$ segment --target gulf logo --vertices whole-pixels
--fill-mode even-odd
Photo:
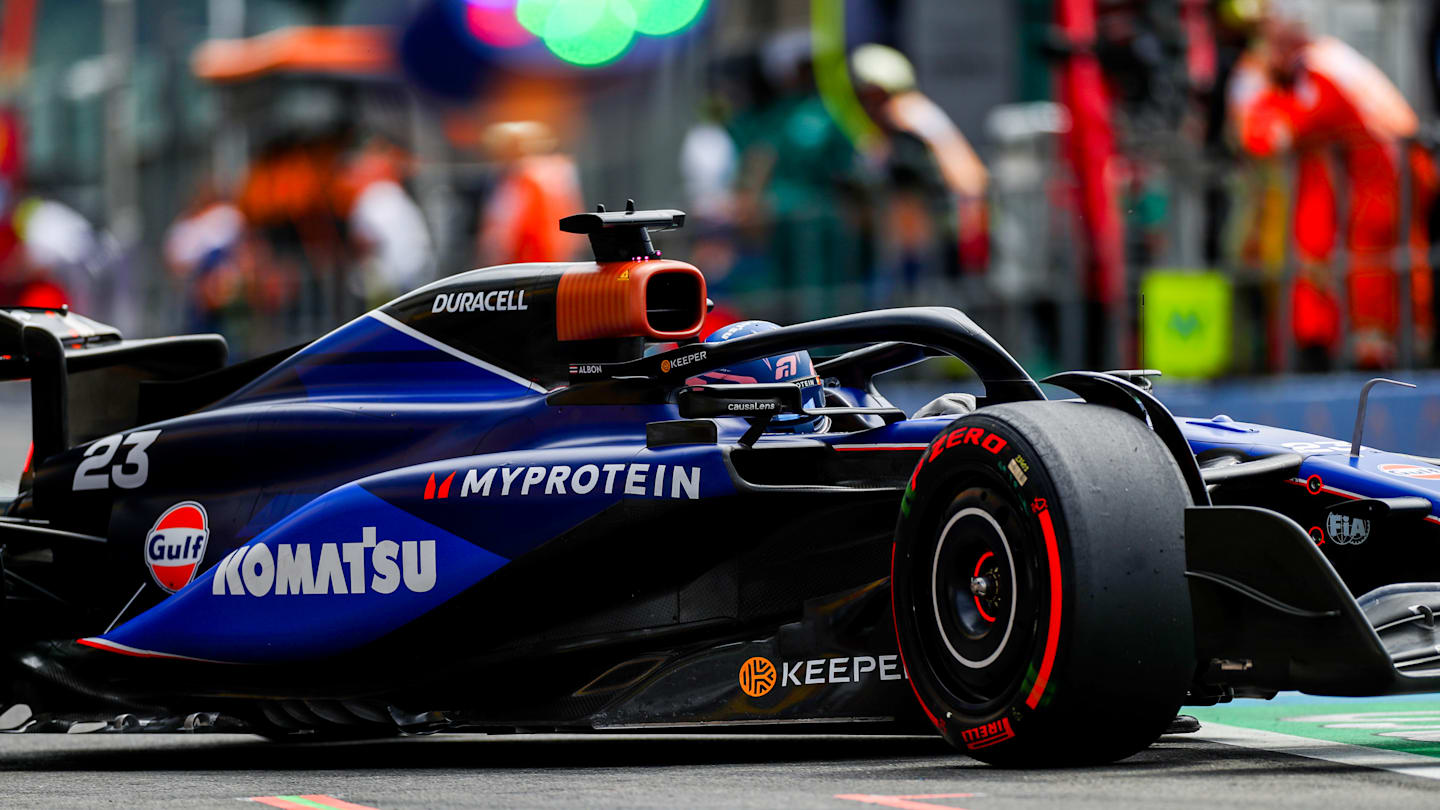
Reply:
[[[1396,464],[1392,463],[1379,465],[1378,470],[1393,475],[1410,478],[1428,480],[1440,480],[1440,468],[1429,466],[1423,466],[1408,464]]]
[[[185,501],[171,506],[161,515],[147,535],[144,547],[145,560],[156,583],[169,592],[176,592],[191,582],[204,556],[209,534],[207,515],[202,505],[193,501]]]

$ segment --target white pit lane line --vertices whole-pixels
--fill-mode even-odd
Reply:
[[[1411,753],[1367,747],[1269,731],[1245,728],[1206,721],[1202,721],[1201,731],[1186,737],[1222,744],[1287,754],[1352,766],[1383,770],[1404,775],[1440,780],[1440,759]]]

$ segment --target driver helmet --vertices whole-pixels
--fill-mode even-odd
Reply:
[[[824,391],[808,352],[801,350],[770,357],[760,358],[705,372],[687,380],[687,384],[695,385],[718,384],[745,384],[791,382],[801,385],[802,404],[808,409],[824,407]],[[785,414],[773,417],[767,429],[771,432],[802,433],[822,432],[828,427],[829,419],[825,416],[808,416],[801,414]],[[728,325],[714,331],[705,339],[704,343],[717,343],[779,329],[777,324],[760,320],[747,320]]]

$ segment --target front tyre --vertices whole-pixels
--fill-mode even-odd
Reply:
[[[1073,765],[1105,763],[1128,756],[1152,744],[1174,717],[1194,674],[1193,639],[1184,564],[1183,511],[1189,496],[1179,470],[1158,438],[1137,418],[1104,406],[1059,402],[1028,402],[994,406],[958,419],[927,448],[902,503],[892,567],[893,599],[900,650],[914,689],[931,720],[950,742],[977,759],[1003,765]]]

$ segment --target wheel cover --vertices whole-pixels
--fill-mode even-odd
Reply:
[[[930,583],[934,617],[939,635],[949,653],[960,665],[972,669],[981,669],[993,663],[1005,650],[1015,625],[1017,581],[1009,539],[993,516],[978,507],[967,507],[952,515],[942,530],[932,558]],[[977,589],[977,579],[985,584]]]
[[[978,717],[987,716],[1011,702],[1030,676],[1040,607],[1045,595],[1037,591],[1035,544],[1016,498],[991,470],[978,470],[967,481],[957,482],[955,498],[929,525],[923,551],[905,563],[913,578],[908,589],[917,608],[911,613],[921,664],[907,663],[912,669],[919,665],[929,673],[924,679],[940,690],[947,709]]]

